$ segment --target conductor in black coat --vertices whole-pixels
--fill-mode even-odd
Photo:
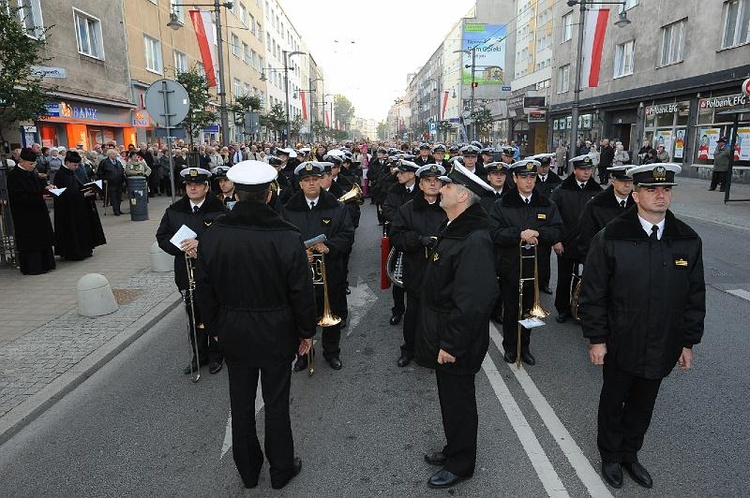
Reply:
[[[448,488],[472,476],[476,465],[478,419],[474,381],[487,351],[489,342],[489,319],[497,294],[495,275],[487,269],[492,267],[494,256],[493,246],[488,229],[487,214],[479,203],[480,197],[491,188],[475,175],[458,164],[445,176],[439,177],[444,184],[440,190],[441,197],[440,204],[448,218],[442,223],[437,242],[428,258],[420,301],[420,320],[416,343],[416,360],[423,367],[435,369],[446,443],[442,450],[424,455],[426,462],[443,467],[428,480],[428,486],[435,488]]]
[[[188,319],[192,321],[190,304],[187,291],[189,286],[186,257],[194,261],[198,254],[198,248],[201,237],[217,218],[228,211],[227,207],[213,195],[209,195],[209,179],[212,173],[202,168],[189,167],[180,173],[185,183],[185,195],[166,209],[156,233],[156,237],[159,247],[166,252],[174,256],[174,276],[177,287],[183,293]],[[217,331],[207,329],[200,313],[200,308],[194,306],[198,347],[196,352],[191,331],[188,334],[190,343],[193,348],[193,356],[190,364],[183,370],[186,375],[200,367],[210,363],[209,368],[210,373],[216,373],[222,369],[222,357],[215,338]],[[196,237],[184,240],[179,248],[169,241],[184,224],[196,233]]]
[[[446,219],[445,211],[441,208],[439,191],[442,185],[438,177],[444,175],[446,171],[442,166],[434,163],[420,167],[415,174],[419,178],[418,189],[413,199],[400,206],[391,226],[390,237],[392,246],[403,253],[403,284],[406,295],[406,307],[403,326],[403,343],[397,364],[400,368],[407,366],[413,359],[420,304],[419,299],[422,288],[425,269],[433,246],[436,242],[441,223]]]
[[[302,237],[296,227],[285,221],[266,204],[271,198],[270,183],[278,175],[274,168],[260,161],[245,161],[233,166],[227,177],[234,182],[240,200],[228,215],[221,217],[202,235],[198,251],[196,291],[200,310],[211,330],[218,331],[220,345],[228,366],[232,422],[232,449],[235,463],[246,488],[256,487],[264,457],[255,428],[255,400],[257,385],[260,378],[265,408],[265,453],[270,465],[271,484],[274,489],[283,488],[301,469],[301,460],[295,457],[289,410],[289,400],[291,373],[290,364],[296,353],[307,354],[316,325],[315,297]]]
[[[354,239],[354,228],[346,208],[332,195],[321,188],[320,181],[324,168],[318,162],[304,162],[297,167],[294,173],[299,180],[301,191],[293,195],[282,210],[283,218],[298,228],[304,240],[308,240],[322,234],[326,235],[326,241],[314,245],[308,250],[310,262],[313,252],[324,255],[326,268],[329,298],[332,313],[340,317],[346,310],[345,276],[344,259],[345,255],[350,249]],[[322,336],[323,356],[334,370],[340,370],[342,366],[340,355],[340,324],[323,328]],[[316,285],[316,297],[318,316],[323,316],[323,285]],[[296,372],[307,368],[307,355],[299,355],[293,367]]]
[[[592,170],[593,164],[591,156],[587,154],[570,159],[574,167],[573,174],[567,177],[552,193],[550,200],[556,203],[564,224],[560,239],[554,243],[553,248],[558,257],[558,275],[555,296],[555,307],[558,313],[556,319],[557,323],[564,323],[571,315],[570,303],[573,272],[577,265],[583,262],[581,255],[577,251],[577,239],[579,235],[579,222],[580,216],[586,204],[602,190],[598,183],[592,177]]]
[[[75,172],[80,166],[82,160],[77,151],[67,151],[64,159],[64,163],[55,176],[56,188],[66,188],[60,195],[54,198],[55,253],[67,260],[74,261],[81,260],[92,256],[92,251],[94,247],[107,244],[95,203],[96,193],[91,186],[85,187],[76,176]]]
[[[491,232],[497,254],[496,265],[501,285],[501,294],[503,302],[503,344],[505,361],[511,363],[518,360],[518,328],[519,312],[519,303],[520,253],[533,254],[533,250],[521,249],[522,244],[540,245],[558,240],[562,223],[556,205],[541,195],[535,188],[536,173],[539,163],[533,160],[522,160],[515,163],[511,170],[516,189],[506,195],[494,205],[490,218]],[[530,340],[531,330],[521,326],[520,360],[530,365],[535,365],[535,358],[530,351]],[[523,283],[523,301],[520,308],[525,315],[531,308],[533,303],[533,281],[529,280]],[[527,277],[533,275],[533,258],[524,260],[523,276]]]
[[[636,206],[610,222],[594,237],[585,263],[579,313],[582,319],[583,335],[590,340],[589,357],[594,365],[603,365],[603,384],[599,402],[597,443],[602,461],[602,475],[615,489],[623,485],[622,468],[642,487],[650,488],[654,484],[648,470],[637,459],[649,426],[661,381],[678,364],[683,370],[691,368],[693,357],[692,347],[702,341],[705,313],[705,289],[701,240],[694,230],[678,219],[669,211],[675,174],[681,170],[676,164],[657,164],[634,167],[628,172],[635,184],[633,195]]]
[[[35,169],[37,156],[31,148],[24,148],[21,152],[17,165],[9,170],[7,176],[8,199],[15,231],[16,246],[20,272],[25,275],[36,275],[45,273],[56,268],[56,264],[52,247],[54,243],[54,234],[47,206],[43,196],[48,188],[46,180],[39,178]]]

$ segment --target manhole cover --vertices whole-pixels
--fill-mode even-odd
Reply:
[[[118,305],[125,305],[130,303],[139,297],[144,293],[143,289],[113,289],[113,293],[115,298]]]

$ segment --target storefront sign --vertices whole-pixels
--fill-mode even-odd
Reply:
[[[515,96],[508,99],[507,101],[507,105],[508,109],[513,109],[522,108],[524,104],[524,95],[518,95],[520,96]]]
[[[719,109],[732,107],[745,106],[748,102],[748,97],[743,94],[736,94],[727,96],[707,98],[699,100],[699,108],[702,109],[712,109],[710,108]]]
[[[93,107],[72,107],[72,117],[78,119],[95,120],[99,120],[98,113],[98,109]]]
[[[135,127],[145,128],[150,126],[150,121],[148,112],[144,110],[138,110],[133,112],[133,116],[132,125]]]
[[[48,117],[65,117],[77,119],[97,121],[99,120],[99,112],[97,107],[86,107],[72,106],[64,101],[45,104]]]
[[[30,69],[33,74],[40,76],[44,78],[61,79],[66,79],[67,75],[66,68],[60,67],[36,66],[31,66]]]
[[[37,133],[37,127],[34,125],[23,125],[22,128],[24,133]]]
[[[523,97],[523,105],[524,109],[537,109],[546,107],[546,100],[544,96],[532,96],[528,97]]]
[[[664,114],[674,113],[678,111],[679,107],[678,103],[669,103],[667,104],[661,104],[650,106],[645,108],[645,115],[650,116]]]
[[[547,115],[545,110],[530,110],[527,115],[527,119],[529,123],[542,123],[546,122]]]

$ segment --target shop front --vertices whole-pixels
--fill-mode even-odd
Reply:
[[[678,99],[668,101],[654,102],[644,108],[644,123],[643,142],[648,141],[653,148],[664,147],[672,162],[681,163],[689,161],[688,146],[688,131],[691,99]]]
[[[555,116],[551,118],[552,137],[551,150],[554,150],[560,143],[569,144],[572,125],[572,116],[568,114]],[[596,120],[596,113],[581,113],[578,119],[578,132],[579,136],[583,141],[588,140],[598,144],[599,130],[593,128],[593,124]]]

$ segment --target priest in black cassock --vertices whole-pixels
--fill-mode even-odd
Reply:
[[[79,168],[82,159],[77,151],[68,151],[64,160],[64,164],[55,176],[56,187],[60,189],[65,188],[64,192],[54,198],[55,253],[66,260],[73,261],[81,260],[92,256],[93,248],[107,243],[95,203],[96,197],[96,192],[92,186],[84,186],[74,172]]]
[[[55,268],[56,264],[52,247],[54,243],[54,235],[48,209],[43,196],[47,187],[46,180],[39,178],[38,174],[35,169],[36,163],[36,155],[31,148],[24,148],[20,154],[18,165],[9,171],[7,177],[9,204],[14,225],[20,272],[25,275],[36,275],[45,273]]]

